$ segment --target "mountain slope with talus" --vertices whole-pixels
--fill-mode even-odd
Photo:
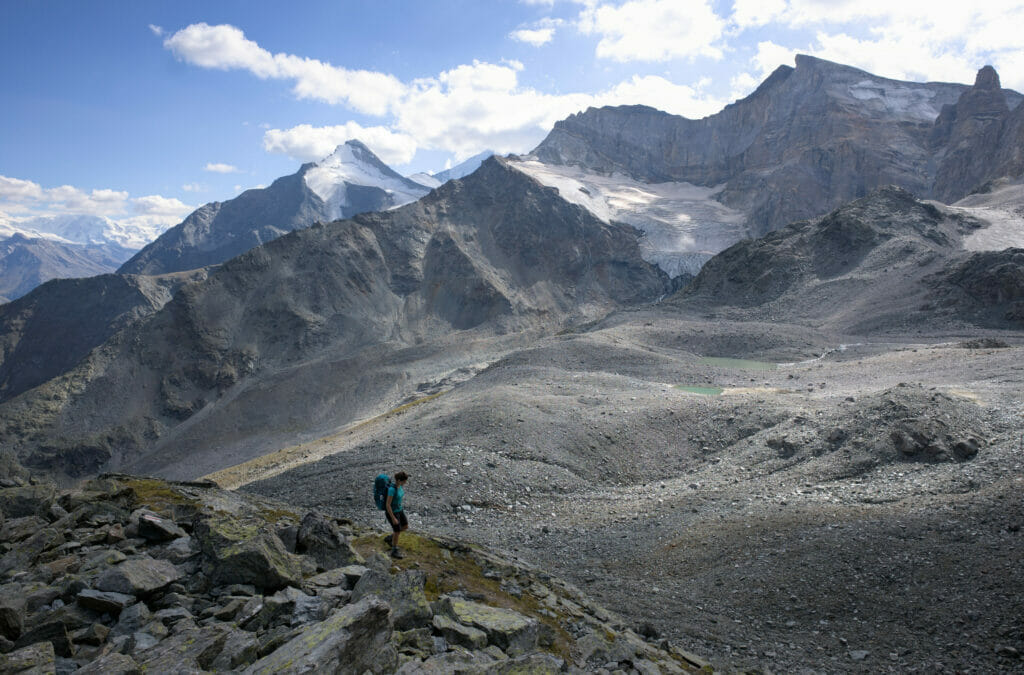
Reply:
[[[160,311],[119,333],[71,371],[0,406],[0,435],[15,446],[29,465],[68,475],[81,475],[112,467],[128,467],[180,476],[204,473],[257,455],[299,432],[336,428],[415,391],[413,362],[441,372],[471,361],[475,341],[527,340],[530,330],[551,331],[566,323],[602,315],[613,308],[657,299],[669,289],[667,276],[640,258],[635,229],[606,224],[495,158],[465,180],[451,181],[417,204],[297,231],[225,263],[204,281],[185,285]]]

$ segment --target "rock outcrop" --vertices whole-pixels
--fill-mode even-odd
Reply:
[[[762,238],[738,243],[712,259],[690,285],[672,297],[672,303],[709,312],[811,322],[862,335],[899,329],[914,325],[977,326],[1008,329],[1020,324],[1020,258],[1018,250],[969,254],[961,248],[963,237],[977,230],[983,223],[957,209],[949,209],[918,200],[904,190],[890,185],[816,220],[797,222]]]
[[[750,233],[756,237],[796,220],[815,217],[882,186],[893,183],[921,196],[957,200],[976,186],[994,166],[991,150],[1007,111],[1019,107],[1022,97],[1016,92],[1001,89],[994,69],[982,69],[974,88],[955,84],[902,82],[878,77],[853,68],[802,55],[796,57],[796,67],[781,66],[747,97],[704,119],[692,120],[640,106],[593,108],[560,121],[532,154],[545,163],[578,165],[603,174],[620,172],[646,182],[683,181],[700,186],[723,186],[715,199],[746,214]],[[943,164],[936,185],[936,165]],[[987,149],[974,148],[983,141]]]
[[[378,532],[355,530],[349,523],[314,513],[300,519],[286,504],[225,492],[208,483],[170,483],[121,475],[103,477],[57,495],[51,485],[41,522],[59,537],[32,545],[30,558],[0,574],[0,670],[6,673],[242,672],[247,673],[432,673],[453,671],[487,673],[587,671],[606,666],[667,673],[693,671],[697,659],[663,641],[645,641],[573,588],[535,570],[455,542],[434,541],[407,534],[408,558],[396,567],[384,558]],[[296,561],[294,577],[272,581],[222,576],[223,550],[204,543],[212,531],[231,532],[235,547],[265,539]],[[307,555],[288,550],[274,532],[305,522],[329,523],[334,539],[363,551],[367,561],[316,573],[320,563]],[[0,535],[4,561],[22,544],[27,533],[18,522],[40,518],[12,508],[17,500],[2,500],[6,520]],[[163,518],[180,529],[181,534],[170,541],[137,537],[142,516]]]

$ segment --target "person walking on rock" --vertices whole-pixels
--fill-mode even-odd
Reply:
[[[393,531],[392,535],[386,536],[385,541],[391,545],[391,556],[396,559],[405,557],[398,548],[399,537],[402,532],[408,529],[408,523],[403,504],[405,491],[404,486],[408,480],[408,474],[402,470],[394,475],[394,482],[388,488],[385,504],[385,512]]]

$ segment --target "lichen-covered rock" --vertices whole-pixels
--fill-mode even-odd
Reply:
[[[31,516],[45,516],[48,512],[56,497],[56,488],[51,484],[41,484],[6,488],[0,489],[0,508],[6,518],[17,518]]]
[[[483,649],[487,644],[487,634],[479,629],[461,624],[447,616],[439,614],[433,617],[432,623],[436,631],[450,643],[455,644],[471,649]]]
[[[394,575],[371,569],[366,572],[355,586],[352,593],[352,601],[358,601],[369,595],[376,595],[388,602],[391,607],[393,624],[396,630],[407,630],[428,624],[434,614],[425,595],[425,574],[417,570],[404,571]]]
[[[0,672],[12,675],[53,675],[56,671],[55,665],[56,657],[53,646],[48,642],[39,642],[6,654],[0,654]]]
[[[474,627],[486,633],[489,643],[495,644],[511,656],[521,655],[536,649],[539,631],[539,622],[512,610],[494,607],[452,596],[445,596],[439,602],[439,612],[462,624]]]
[[[218,656],[214,660],[211,665],[211,670],[218,672],[234,670],[254,661],[257,659],[258,639],[253,633],[241,630],[231,629]]]
[[[199,521],[196,525],[194,535],[204,556],[204,569],[212,583],[221,585],[240,584],[252,584],[260,588],[273,590],[287,586],[300,586],[302,577],[302,568],[298,556],[288,553],[280,540],[266,522],[217,514]]]
[[[391,630],[388,605],[379,598],[369,597],[338,610],[326,620],[306,627],[294,638],[244,671],[248,675],[262,675],[322,672],[357,675],[365,673],[390,673],[395,671],[397,656],[391,641]]]
[[[142,629],[151,619],[151,613],[146,604],[140,602],[125,609],[120,613],[117,624],[114,625],[112,632],[113,636],[124,635],[130,635]]]
[[[360,564],[364,562],[362,558],[352,547],[336,525],[319,513],[313,511],[304,515],[297,533],[296,552],[307,555],[316,561],[319,569],[328,570],[352,564]]]
[[[183,630],[172,635],[149,648],[136,653],[135,657],[144,673],[187,673],[207,671],[221,652],[230,633],[230,628],[222,625],[215,625],[196,629]]]
[[[84,589],[77,594],[77,602],[84,607],[117,616],[122,611],[136,602],[134,595],[108,591],[100,591],[92,589]]]
[[[100,591],[110,591],[138,596],[149,594],[162,589],[181,578],[180,572],[170,563],[164,560],[154,559],[148,556],[139,556],[125,561],[101,574],[95,585]]]

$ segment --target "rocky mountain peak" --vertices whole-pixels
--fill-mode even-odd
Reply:
[[[974,89],[993,90],[997,91],[1001,89],[1001,85],[999,76],[996,70],[990,65],[986,65],[978,71],[974,85]]]

